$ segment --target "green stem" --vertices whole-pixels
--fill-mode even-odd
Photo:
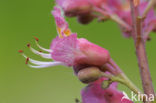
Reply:
[[[135,84],[123,73],[118,76],[123,79],[122,85],[123,84],[126,86],[135,93],[137,94],[142,92],[135,86],[137,85],[133,85]]]
[[[109,78],[110,80],[114,82],[118,82],[124,85],[134,92],[134,93],[138,95],[138,94],[142,92],[133,84],[133,82],[123,73],[122,73],[116,76],[110,74],[102,73],[102,76]],[[145,98],[140,97],[141,100],[142,98],[142,100]]]

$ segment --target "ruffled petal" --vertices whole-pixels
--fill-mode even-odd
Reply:
[[[51,49],[53,50],[52,54],[52,58],[57,61],[60,61],[65,63],[69,66],[72,66],[74,62],[75,57],[75,53],[77,50],[77,34],[73,34],[67,37],[62,38],[56,37],[56,39],[54,39],[51,45]]]

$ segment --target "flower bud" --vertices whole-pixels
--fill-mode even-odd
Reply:
[[[79,23],[83,24],[87,24],[91,22],[94,18],[94,16],[89,13],[88,14],[80,15],[77,17]]]
[[[72,17],[73,16],[82,15],[88,13],[92,11],[92,7],[95,6],[99,6],[104,2],[107,0],[56,0],[56,2],[64,11],[66,16]]]
[[[78,38],[78,43],[79,47],[78,45],[80,51],[82,52],[78,54],[80,55],[77,55],[76,57],[75,64],[79,65],[82,64],[86,64],[90,65],[101,66],[108,62],[110,59],[110,55],[108,50],[106,50],[106,49],[94,44],[83,38],[79,39]]]
[[[66,16],[73,17],[71,16],[76,16],[76,15],[88,12],[90,10],[91,6],[87,0],[56,0],[56,2],[64,11]]]
[[[79,80],[84,83],[88,83],[98,80],[101,76],[101,70],[100,72],[99,68],[95,67],[90,67],[83,69],[79,71],[77,75],[78,75]]]

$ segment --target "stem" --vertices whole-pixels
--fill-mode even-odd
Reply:
[[[107,70],[109,72],[114,75],[115,75],[119,74],[116,72],[116,68],[115,70],[114,68],[111,64],[107,63],[108,64],[103,65],[101,69],[103,69],[103,71]]]
[[[111,79],[113,81],[119,82],[123,84],[129,88],[131,90],[138,95],[138,94],[142,92],[134,85],[134,84],[125,74],[115,62],[111,59],[110,59],[109,63],[116,71],[116,73],[112,75],[113,74],[107,74],[103,73],[102,75],[106,77]],[[146,99],[145,97],[141,98],[141,97],[139,98],[143,100]]]
[[[119,75],[121,78],[124,78],[122,79],[126,81],[122,82],[130,89],[133,91],[135,91],[133,92],[137,94],[142,92],[134,85],[134,83],[123,73]]]
[[[116,73],[117,75],[123,73],[123,72],[120,68],[113,60],[114,59],[110,59],[109,61],[109,65],[110,63],[114,68],[116,71]]]
[[[141,91],[132,83],[132,82],[125,74],[115,62],[111,59],[109,62],[117,71],[118,72],[117,77],[118,77],[123,81],[119,81],[123,84],[126,85],[126,86],[137,94]]]
[[[152,83],[152,81],[149,69],[148,62],[146,54],[145,45],[144,39],[143,38],[142,27],[141,22],[142,24],[142,18],[138,17],[135,15],[136,11],[132,0],[130,0],[131,9],[132,19],[134,25],[133,26],[133,38],[135,43],[136,53],[138,61],[140,72],[141,77],[142,81],[143,89],[144,89],[144,93],[148,95],[148,97],[151,93],[152,94],[154,95],[154,91]]]
[[[153,7],[156,2],[155,0],[150,0],[146,8],[143,13],[142,17],[145,18],[148,13],[152,7]]]
[[[118,16],[114,14],[110,14],[103,10],[103,9],[96,7],[94,7],[94,11],[99,13],[103,15],[104,16],[110,17],[109,18],[117,23],[128,30],[132,30],[131,29],[130,25],[129,25],[121,19],[120,20],[120,16],[119,18]]]
[[[134,92],[134,93],[138,95],[140,93],[141,93],[139,89],[132,83],[124,73],[119,74],[121,75],[115,76],[110,74],[102,73],[102,76],[109,78],[110,80],[114,82],[118,82],[124,85]],[[143,99],[141,95],[140,99],[143,100],[144,98],[143,96]]]

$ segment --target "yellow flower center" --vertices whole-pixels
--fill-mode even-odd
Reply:
[[[63,34],[67,37],[71,35],[71,30],[69,29],[62,30],[62,28],[57,27],[57,31],[58,31],[59,38],[63,38]],[[62,33],[64,33],[62,34]],[[63,31],[63,32],[62,32]]]

